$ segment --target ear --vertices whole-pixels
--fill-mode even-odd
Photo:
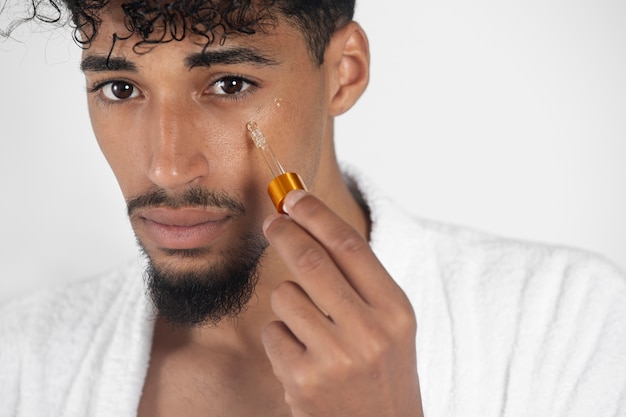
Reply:
[[[353,106],[365,90],[369,81],[369,73],[370,61],[369,44],[366,34],[358,23],[350,22],[333,34],[324,57],[324,64],[327,68],[330,90],[330,103],[329,110],[330,116],[337,116],[345,112]]]

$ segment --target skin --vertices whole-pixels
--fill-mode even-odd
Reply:
[[[219,219],[219,231],[203,241],[201,257],[183,256],[169,251],[140,212],[130,222],[150,257],[160,265],[177,271],[198,269],[201,264],[219,262],[220,252],[237,245],[242,232],[264,233],[270,244],[260,265],[259,282],[245,312],[211,327],[178,328],[175,332],[159,318],[156,322],[151,358],[138,415],[319,416],[388,416],[409,417],[422,415],[415,349],[416,321],[408,299],[383,268],[367,244],[369,221],[343,182],[333,148],[333,118],[351,108],[368,85],[369,55],[367,38],[358,24],[352,22],[334,34],[321,67],[315,64],[298,30],[283,22],[266,34],[230,37],[224,45],[210,46],[208,52],[249,48],[268,60],[263,64],[252,62],[224,63],[189,68],[188,58],[202,50],[192,39],[160,45],[142,56],[131,51],[137,39],[118,41],[111,57],[128,67],[109,71],[100,64],[109,53],[112,32],[124,33],[123,20],[114,5],[103,16],[102,30],[83,55],[89,110],[96,138],[127,200],[157,187],[175,197],[193,185],[231,195],[247,207],[244,216],[234,216],[225,208],[208,208],[209,215]],[[302,175],[311,192],[291,192],[284,203],[289,216],[277,215],[264,189],[271,178],[244,125],[249,120],[257,120],[282,164]],[[226,96],[219,80],[233,74],[252,80],[255,85],[237,84]],[[133,88],[127,99],[116,101],[111,86]]]

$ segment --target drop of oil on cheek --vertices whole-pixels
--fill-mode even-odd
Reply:
[[[267,119],[272,117],[276,111],[283,107],[283,98],[275,97],[261,104],[256,107],[252,117],[247,121],[257,121]]]

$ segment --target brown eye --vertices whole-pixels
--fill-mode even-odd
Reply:
[[[243,80],[236,78],[227,78],[221,81],[221,87],[222,91],[226,94],[235,94],[241,92],[244,86]]]
[[[107,99],[115,101],[123,100],[135,97],[138,95],[138,90],[130,83],[123,81],[112,81],[102,86],[102,93]]]
[[[243,92],[249,88],[253,84],[241,77],[224,77],[215,83],[212,88],[214,94],[223,95],[235,95]]]

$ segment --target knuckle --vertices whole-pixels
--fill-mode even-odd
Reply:
[[[376,367],[388,356],[394,345],[392,338],[385,332],[381,331],[377,331],[366,340],[361,347],[360,353],[360,357],[364,364],[369,367]]]
[[[334,360],[328,365],[327,370],[328,373],[333,374],[339,379],[343,379],[350,374],[355,367],[356,363],[354,355],[348,353],[344,351],[336,351],[334,355]]]
[[[415,334],[417,330],[417,321],[413,307],[410,300],[406,296],[399,287],[396,287],[398,291],[397,295],[394,299],[394,303],[390,303],[385,310],[386,310],[385,317],[387,317],[387,327],[392,334],[399,336],[406,334]]]
[[[368,248],[367,242],[359,236],[354,234],[355,233],[350,233],[345,237],[341,241],[338,249],[343,252],[350,253],[359,253]]]
[[[358,253],[364,250],[369,247],[368,243],[354,230],[347,228],[343,228],[337,231],[335,239],[331,243],[331,247],[337,251],[347,253]]]
[[[395,316],[390,316],[386,319],[373,319],[362,323],[358,331],[360,334],[358,349],[358,361],[365,367],[373,370],[377,369],[389,360],[393,360],[398,351],[415,343],[416,329],[416,321],[414,315],[409,312]]]
[[[318,247],[310,247],[305,250],[298,257],[296,261],[296,268],[300,271],[305,273],[316,272],[323,270],[325,265],[326,257],[322,249]]]
[[[385,329],[385,336],[377,339],[383,347],[388,343],[402,345],[414,342],[417,332],[417,322],[415,317],[413,314],[405,313],[399,313],[394,315],[392,320],[388,324]]]
[[[399,336],[415,336],[417,329],[417,320],[413,310],[410,304],[407,304],[407,306],[395,312],[394,317],[394,326],[392,327]]]
[[[323,387],[322,379],[317,371],[311,371],[305,368],[293,371],[291,378],[291,387],[290,391],[293,398],[298,400],[298,402],[305,402],[314,400],[318,395],[320,388]]]

